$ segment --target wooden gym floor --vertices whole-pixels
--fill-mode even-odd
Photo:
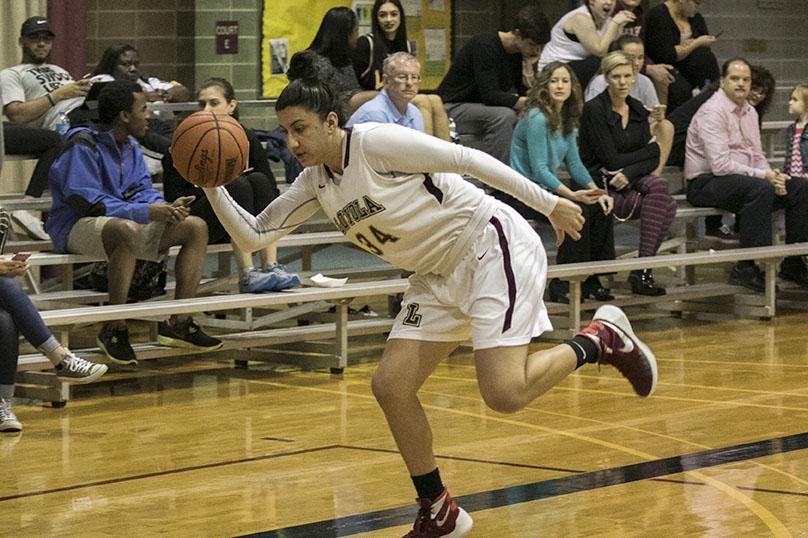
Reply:
[[[659,358],[660,380],[656,395],[644,401],[634,397],[628,384],[610,368],[585,367],[520,413],[505,416],[487,410],[477,392],[470,353],[459,353],[437,369],[422,391],[444,480],[476,522],[471,537],[808,536],[808,314],[782,312],[775,321],[680,319],[631,311],[637,332],[650,344]],[[99,384],[76,389],[76,397],[64,410],[19,403],[14,407],[25,428],[21,435],[0,434],[0,536],[164,536],[397,537],[407,532],[414,515],[413,489],[369,386],[375,360],[352,366],[341,376],[264,366],[235,371],[226,362],[181,360],[143,363],[137,370],[115,372]]]

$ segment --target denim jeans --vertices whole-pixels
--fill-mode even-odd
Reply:
[[[37,310],[24,291],[14,278],[0,275],[0,385],[14,385],[19,349],[19,333],[23,335],[29,343],[38,348],[54,337],[45,325]]]

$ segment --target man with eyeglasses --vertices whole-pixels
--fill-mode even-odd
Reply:
[[[376,97],[362,105],[349,119],[347,126],[350,127],[356,124],[371,122],[384,123],[393,123],[424,132],[424,121],[421,113],[411,102],[418,93],[420,81],[420,64],[414,56],[406,52],[398,52],[389,56],[383,61],[382,74],[383,88]]]

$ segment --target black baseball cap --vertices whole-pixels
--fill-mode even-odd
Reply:
[[[47,18],[40,16],[33,16],[24,21],[21,27],[21,37],[25,37],[38,32],[46,32],[53,36],[55,35],[51,29]]]

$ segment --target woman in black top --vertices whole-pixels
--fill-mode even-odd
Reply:
[[[676,203],[668,192],[667,181],[659,175],[666,161],[671,146],[673,127],[666,119],[649,124],[649,113],[640,102],[629,95],[634,79],[632,59],[619,50],[607,55],[600,65],[609,87],[584,105],[580,131],[580,153],[583,162],[594,178],[602,177],[602,185],[614,198],[614,214],[617,219],[623,221],[633,218],[640,218],[640,238],[639,257],[654,256],[668,233],[676,212]],[[655,283],[650,269],[639,271],[632,271],[629,280],[634,293],[646,295],[662,295],[666,291]]]
[[[353,64],[359,82],[363,89],[370,90],[375,90],[380,88],[382,84],[382,63],[387,56],[396,52],[406,52],[415,55],[415,43],[407,39],[406,20],[401,0],[376,0],[372,8],[371,27],[371,33],[363,35],[358,41],[353,56]]]
[[[675,69],[675,79],[668,88],[668,109],[669,113],[691,97],[694,88],[702,88],[710,82],[716,81],[721,77],[718,62],[710,47],[716,41],[716,37],[709,34],[706,23],[702,15],[698,13],[698,3],[694,0],[667,0],[649,11],[646,20],[645,45],[647,54],[655,63],[672,65]]]
[[[259,214],[279,193],[275,178],[270,168],[266,152],[252,129],[244,128],[249,144],[249,170],[227,185],[226,189],[240,205],[254,215]],[[231,239],[218,219],[203,190],[182,178],[173,166],[170,154],[166,154],[164,161],[164,190],[166,199],[172,201],[180,197],[192,195],[196,197],[190,208],[191,214],[201,217],[208,224],[209,244],[223,243]],[[283,268],[276,264],[276,248],[269,247],[259,251],[260,267],[256,269],[253,264],[252,253],[243,250],[233,243],[233,253],[240,274],[239,287],[241,292],[277,291],[276,282],[284,279]],[[217,78],[210,78],[202,83],[197,96],[200,110],[231,115],[238,120],[238,105],[233,87],[228,80]]]
[[[406,18],[401,0],[375,0],[372,10],[371,25],[371,32],[359,38],[353,53],[353,66],[361,87],[366,90],[379,90],[382,86],[382,70],[384,59],[391,54],[398,52],[406,52],[416,56],[415,42],[407,39]],[[447,141],[450,140],[449,127],[449,120],[440,95],[420,93],[410,102],[421,111],[424,122],[425,132]]]
[[[316,53],[315,67],[319,79],[330,85],[341,95],[345,105],[345,113],[348,117],[360,106],[377,95],[377,91],[364,91],[357,78],[353,64],[353,54],[358,42],[358,24],[355,13],[350,7],[332,7],[325,13],[315,36],[306,51]],[[305,77],[307,75],[294,68],[297,52],[292,58],[287,76],[291,80]]]

